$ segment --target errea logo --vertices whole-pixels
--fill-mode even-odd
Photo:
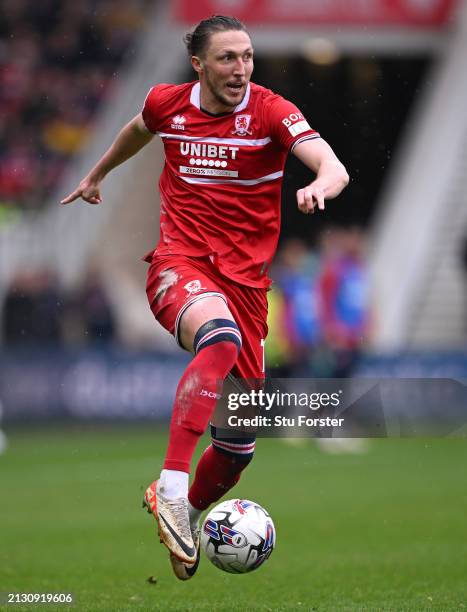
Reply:
[[[177,115],[173,117],[172,121],[171,128],[177,130],[184,130],[185,128],[186,117],[183,115]]]

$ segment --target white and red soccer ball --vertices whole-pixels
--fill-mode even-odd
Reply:
[[[234,499],[222,502],[213,508],[207,516],[203,524],[201,534],[201,545],[206,555],[215,566],[224,571],[231,573],[244,573],[253,571],[262,565],[270,556],[275,546],[276,538],[274,523],[266,510],[257,503],[247,500]]]

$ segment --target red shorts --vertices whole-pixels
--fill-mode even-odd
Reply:
[[[179,325],[181,317],[188,307],[195,302],[210,296],[218,296],[224,299],[238,326],[242,335],[242,347],[236,364],[231,373],[235,378],[250,379],[264,379],[264,341],[267,335],[267,304],[266,289],[241,285],[220,275],[208,257],[195,258],[184,256],[154,256],[148,272],[147,295],[151,309],[157,321],[174,336],[179,344]]]

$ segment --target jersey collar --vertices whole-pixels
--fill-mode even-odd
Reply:
[[[200,98],[200,83],[198,80],[193,86],[191,91],[190,102],[197,108],[201,111]],[[250,83],[248,83],[246,92],[242,102],[233,110],[233,114],[239,112],[245,109],[249,103],[250,91]]]

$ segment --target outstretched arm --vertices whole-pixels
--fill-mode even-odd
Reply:
[[[307,186],[297,191],[297,201],[299,210],[305,214],[313,213],[316,205],[319,209],[324,210],[324,200],[337,197],[349,182],[349,177],[346,170],[329,145],[321,138],[304,141],[294,148],[293,153],[309,168],[316,173],[316,179]]]
[[[153,134],[148,131],[141,114],[138,114],[126,125],[122,129],[111,146],[85,178],[80,183],[77,189],[76,189],[59,203],[63,204],[67,204],[72,202],[81,197],[82,199],[91,204],[98,204],[102,201],[100,193],[100,183],[110,171],[134,155],[142,148],[152,140]]]

